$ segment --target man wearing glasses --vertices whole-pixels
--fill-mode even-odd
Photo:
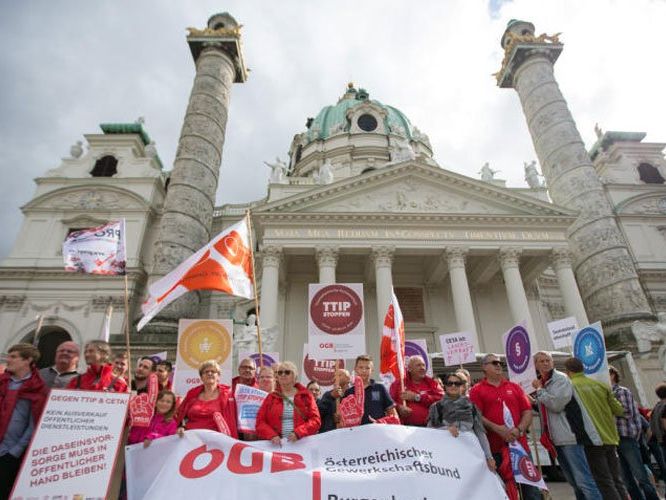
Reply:
[[[249,358],[245,358],[240,361],[238,368],[239,375],[232,379],[232,396],[234,398],[236,386],[239,384],[257,388],[258,387],[256,377],[256,365],[253,359]]]
[[[80,350],[78,345],[71,341],[66,341],[57,346],[55,357],[55,365],[41,369],[40,374],[46,385],[50,388],[62,388],[66,387],[70,380],[78,375],[77,368],[80,355]]]
[[[502,363],[496,354],[486,354],[482,360],[482,368],[485,378],[471,388],[469,392],[469,398],[481,412],[483,424],[486,428],[491,451],[497,465],[498,471],[503,478],[502,472],[507,465],[510,469],[508,448],[507,443],[519,440],[525,450],[529,450],[525,433],[532,421],[532,409],[529,400],[520,385],[507,380],[503,375]],[[532,486],[521,484],[522,498],[526,500],[538,500],[542,498],[539,489]],[[516,426],[510,429],[504,425],[504,404],[511,413],[514,422],[519,422]]]

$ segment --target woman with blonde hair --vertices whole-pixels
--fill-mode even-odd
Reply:
[[[214,360],[210,360],[203,363],[198,370],[203,384],[189,390],[177,411],[176,418],[178,425],[178,436],[183,437],[185,430],[200,429],[207,429],[222,432],[238,439],[236,420],[236,406],[229,386],[220,383],[220,369],[218,363]]]
[[[298,373],[295,364],[289,361],[279,362],[276,368],[277,382],[276,389],[265,398],[258,412],[256,420],[256,433],[260,439],[269,440],[275,445],[281,445],[281,438],[287,438],[289,442],[294,442],[303,437],[316,434],[320,427],[321,422],[315,399],[305,386],[297,382]]]

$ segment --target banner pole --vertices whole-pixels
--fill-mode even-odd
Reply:
[[[132,392],[131,391],[132,379],[132,369],[130,349],[130,339],[129,328],[130,318],[129,314],[128,279],[127,270],[125,270],[124,277],[124,296],[125,318],[125,339],[126,349],[129,366],[127,373],[128,377],[128,391]]]
[[[102,325],[102,331],[101,338],[108,343],[110,336],[110,329],[111,319],[113,311],[113,306],[111,302],[107,306],[105,314]]]
[[[37,348],[38,344],[40,332],[42,328],[44,316],[40,314],[40,315],[37,316],[37,325],[35,331],[35,333],[33,339],[33,346]]]
[[[261,333],[259,307],[256,283],[256,275],[254,253],[254,244],[252,236],[252,229],[253,231],[251,220],[250,211],[249,208],[246,212],[248,230],[248,234],[250,245],[250,250],[252,270],[252,280],[254,300],[255,303],[256,319],[255,323],[257,331],[258,348],[259,356],[260,369],[263,368],[263,364],[264,360],[263,357]]]
[[[536,461],[540,476],[543,477],[542,470],[537,442],[536,437],[536,433],[534,432],[532,424],[530,424],[529,431],[531,435],[535,452],[536,457]],[[543,499],[543,490],[541,490],[542,496]]]

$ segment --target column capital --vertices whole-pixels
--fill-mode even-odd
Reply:
[[[337,264],[339,252],[337,247],[327,246],[320,246],[315,249],[316,257],[319,267],[331,267],[335,268]]]
[[[519,247],[502,247],[499,251],[499,259],[500,265],[502,269],[515,268],[519,267],[520,256],[523,250]]]
[[[268,245],[261,248],[262,263],[264,267],[279,267],[281,261],[283,256],[282,249],[281,247],[273,245]]]
[[[391,267],[393,259],[394,251],[394,247],[390,246],[380,246],[378,247],[372,247],[372,251],[371,256],[373,260],[374,264],[376,268],[383,267]]]
[[[447,246],[443,255],[444,260],[447,262],[449,269],[465,268],[465,263],[466,257],[469,251],[468,247],[462,246]]]
[[[551,256],[551,262],[555,270],[572,267],[572,253],[568,247],[556,247],[552,249]]]

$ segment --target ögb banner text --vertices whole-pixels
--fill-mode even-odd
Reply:
[[[309,355],[309,348],[308,344],[304,344],[303,351],[302,372],[303,378],[302,380],[305,384],[308,381],[314,381],[318,383],[322,391],[322,393],[333,388],[335,384],[335,374],[336,370],[345,368],[345,359],[329,360],[316,360]]]
[[[600,321],[593,324],[579,330],[572,335],[573,356],[579,359],[583,363],[585,375],[611,386],[610,381],[605,341]]]
[[[526,327],[525,322],[521,322],[505,333],[502,338],[505,351],[508,374],[510,380],[520,385],[527,394],[530,394],[536,390],[532,385],[532,381],[536,378],[532,348],[532,341]]]
[[[232,348],[233,342],[232,334],[233,330],[233,320],[198,320],[180,319],[179,324],[176,366],[174,378],[174,392],[179,395],[184,396],[188,390],[202,383],[199,374],[199,368],[204,361],[215,360],[221,367],[220,382],[230,385],[231,381]]]
[[[476,362],[474,336],[467,332],[456,332],[458,333],[444,334],[439,336],[443,359],[445,366],[452,366]]]
[[[130,394],[74,390],[52,389],[43,413],[27,452],[11,498],[101,498],[105,498],[120,444]]]
[[[309,355],[318,360],[343,359],[350,359],[365,353],[363,284],[309,284],[308,335]]]
[[[572,345],[572,334],[579,329],[576,318],[574,317],[569,317],[562,319],[547,323],[547,327],[549,332],[555,349],[570,348]]]
[[[268,498],[298,500],[338,500],[354,498],[435,500],[440,499],[490,500],[506,498],[499,480],[487,467],[483,453],[474,434],[462,432],[457,439],[444,430],[375,424],[337,430],[304,438],[294,443],[283,442],[280,448],[267,441],[241,442],[217,432],[199,430],[186,432],[183,438],[172,436],[155,440],[150,447],[144,448],[141,444],[128,447],[126,453],[129,500],[162,500],[166,498],[194,498],[198,500]]]

